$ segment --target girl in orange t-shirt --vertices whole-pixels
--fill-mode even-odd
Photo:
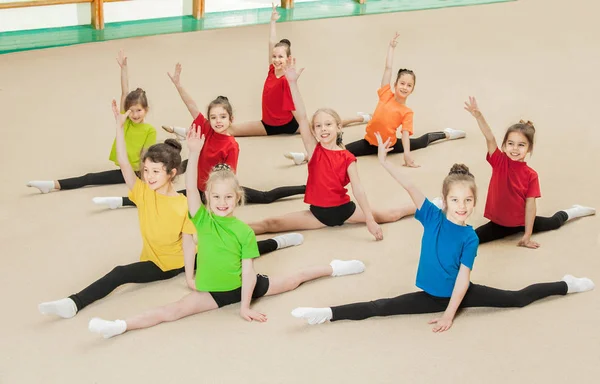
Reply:
[[[380,88],[378,92],[379,100],[373,115],[359,113],[357,118],[343,121],[342,126],[346,126],[352,123],[367,123],[365,138],[351,143],[345,147],[355,156],[376,155],[378,148],[375,133],[379,133],[384,141],[389,138],[393,149],[390,153],[404,153],[405,166],[412,167],[418,167],[412,158],[411,151],[427,147],[432,142],[444,139],[456,139],[466,137],[466,132],[449,128],[443,131],[427,133],[416,139],[409,139],[413,134],[413,111],[406,104],[406,99],[412,94],[416,81],[416,77],[413,71],[408,69],[400,69],[392,91],[390,84],[392,71],[394,50],[397,44],[398,32],[390,42],[386,60],[386,64]],[[306,158],[304,153],[289,152],[284,156],[293,160],[297,165],[304,162]],[[396,138],[396,132],[400,127],[401,133],[401,139]]]

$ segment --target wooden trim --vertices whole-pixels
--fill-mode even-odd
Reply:
[[[104,0],[93,0],[91,6],[91,24],[94,29],[99,30],[104,30]]]
[[[281,7],[285,9],[289,9],[294,8],[294,0],[281,0]]]
[[[95,0],[39,0],[35,1],[15,2],[0,3],[0,9],[22,8],[29,7],[46,6],[57,5],[70,4],[87,3],[91,3]],[[104,2],[115,2],[128,1],[130,0],[104,0]]]
[[[205,0],[193,0],[193,4],[192,15],[195,19],[200,19],[204,18],[205,14]]]

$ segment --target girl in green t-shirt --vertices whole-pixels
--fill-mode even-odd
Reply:
[[[334,260],[329,264],[307,268],[287,276],[269,277],[255,273],[253,266],[253,259],[259,256],[254,233],[249,226],[233,216],[235,208],[244,202],[243,192],[235,175],[227,165],[217,165],[207,180],[207,206],[203,205],[197,187],[197,170],[194,166],[187,170],[186,181],[189,215],[196,228],[198,239],[196,277],[193,272],[194,258],[186,254],[185,265],[187,282],[192,292],[177,302],[153,309],[139,315],[122,320],[108,321],[97,318],[92,319],[89,324],[89,331],[102,334],[106,338],[118,335],[130,330],[146,328],[168,321],[174,321],[195,314],[215,309],[241,301],[240,314],[244,320],[264,322],[268,320],[266,315],[250,308],[250,303],[253,298],[273,295],[293,290],[304,282],[328,276],[340,276],[364,272],[365,266],[361,261],[355,260],[346,261]],[[197,162],[201,150],[204,144],[204,136],[193,128],[187,135],[190,162]]]
[[[121,68],[121,85],[122,89],[120,107],[122,113],[129,111],[128,117],[124,123],[124,134],[127,147],[127,157],[134,170],[139,172],[141,153],[156,143],[156,131],[153,126],[144,122],[148,109],[148,103],[145,91],[139,87],[129,93],[127,58],[122,49],[117,59],[118,64]],[[44,194],[56,190],[67,190],[80,188],[91,185],[105,185],[126,183],[119,168],[101,172],[90,173],[77,177],[55,180],[40,180],[27,182],[27,186],[37,188]],[[119,167],[115,139],[108,159]]]

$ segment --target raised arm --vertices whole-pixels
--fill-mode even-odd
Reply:
[[[310,130],[308,119],[304,103],[298,87],[297,81],[304,69],[296,71],[295,66],[295,58],[292,58],[291,62],[285,72],[285,75],[288,81],[289,85],[295,107],[293,114],[299,125],[301,135],[307,154],[307,158],[309,161],[318,142]]]
[[[383,240],[383,235],[382,230],[378,223],[375,220],[369,203],[365,192],[359,177],[356,162],[353,162],[348,168],[347,172],[349,176],[352,188],[353,194],[365,216],[365,222],[370,233],[374,236],[376,240]]]
[[[274,47],[277,43],[276,30],[276,21],[280,18],[280,14],[276,11],[276,5],[272,2],[272,13],[271,15],[270,26],[269,41],[268,62],[270,66]]]
[[[389,137],[384,143],[378,131],[375,134],[378,144],[378,157],[380,162],[388,172],[409,194],[417,209],[421,209],[422,206],[425,200],[425,196],[402,172],[387,160],[387,153],[394,149],[390,145],[390,141]]]
[[[201,133],[199,127],[193,125],[188,131],[186,140],[189,152],[188,155],[188,166],[186,172],[186,192],[188,203],[188,209],[191,216],[195,216],[202,203],[197,184],[198,174],[198,170],[197,166],[199,157],[205,141],[205,137]]]
[[[400,35],[396,32],[393,38],[390,42],[386,59],[385,67],[382,79],[381,86],[382,87],[391,83],[392,73],[393,62],[394,50],[397,44],[397,40]]]
[[[137,177],[128,159],[123,126],[130,113],[129,109],[123,114],[121,114],[115,100],[113,98],[112,105],[113,113],[115,118],[116,126],[116,148],[117,160],[118,162],[127,187],[131,190],[133,189],[137,180]],[[141,170],[143,173],[143,163],[141,166]]]
[[[240,316],[248,321],[256,321],[263,322],[267,321],[266,315],[250,309],[250,304],[255,286],[257,277],[253,267],[253,259],[242,259],[242,284]]]
[[[475,97],[469,97],[469,101],[465,103],[465,108],[476,120],[481,131],[485,137],[489,155],[492,155],[496,150],[498,148],[496,140],[490,128],[478,107]]]
[[[120,111],[125,111],[125,101],[128,94],[129,93],[128,74],[127,57],[126,57],[123,49],[121,49],[118,54],[117,61],[121,69],[121,94],[120,107]]]
[[[171,73],[167,73],[169,77],[175,86],[182,100],[186,106],[192,117],[194,119],[199,115],[200,111],[195,102],[192,98],[182,86],[180,82],[181,69],[181,64],[177,63],[175,68],[175,72],[172,76]]]

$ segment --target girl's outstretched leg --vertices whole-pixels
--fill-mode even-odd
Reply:
[[[416,208],[413,204],[409,204],[398,208],[390,209],[385,211],[377,210],[373,210],[373,214],[375,221],[379,224],[393,222],[397,221],[404,217],[415,214]],[[366,223],[366,217],[363,211],[357,206],[355,211],[353,215],[346,221],[349,223]]]
[[[187,316],[219,308],[217,304],[209,293],[205,292],[192,292],[177,302],[161,307],[150,310],[142,314],[123,320],[108,321],[98,318],[93,318],[89,323],[89,331],[101,334],[105,338],[109,338],[132,330],[148,328],[164,322],[176,321]]]
[[[268,218],[258,222],[250,223],[248,225],[252,228],[256,235],[267,233],[287,232],[295,230],[302,230],[317,229],[325,227],[325,225],[318,221],[310,211],[306,210],[306,211],[293,212],[282,216],[272,218]]]
[[[300,285],[305,282],[328,276],[342,276],[361,273],[365,270],[365,266],[361,261],[357,260],[341,261],[343,260],[333,260],[329,265],[319,266],[307,268],[290,275],[277,277],[269,277],[269,287],[266,296],[278,294],[296,289]]]
[[[248,122],[232,124],[229,130],[232,135],[236,137],[251,136],[266,136],[267,134],[265,127],[261,121],[251,121],[253,122]]]

